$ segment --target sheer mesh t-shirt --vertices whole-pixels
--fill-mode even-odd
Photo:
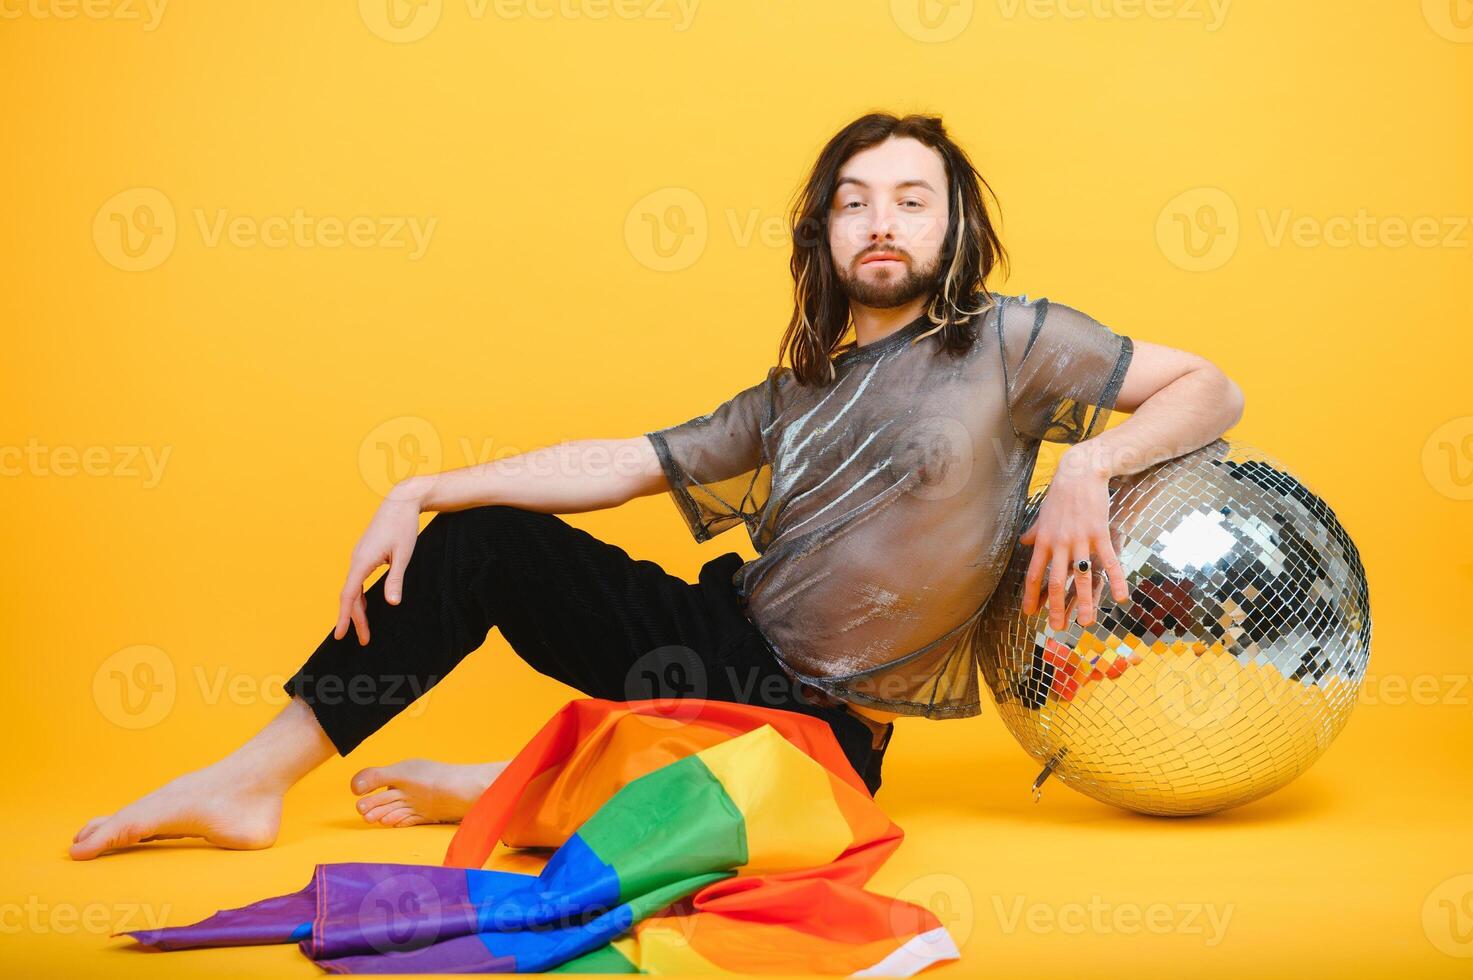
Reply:
[[[771,367],[765,378],[702,416],[648,434],[668,479],[672,498],[696,542],[743,524],[757,553],[732,575],[746,614],[767,640],[780,664],[795,680],[838,699],[902,714],[944,719],[980,714],[977,625],[1015,544],[1040,442],[1076,443],[1098,432],[1113,408],[1133,352],[1131,340],[1067,304],[992,293],[992,306],[977,316],[977,340],[959,357],[941,350],[933,325],[924,314],[879,340],[834,355],[835,379],[820,387],[800,385],[788,367]]]

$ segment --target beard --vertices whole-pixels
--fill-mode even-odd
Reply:
[[[931,266],[918,269],[911,263],[907,254],[901,253],[905,260],[904,272],[890,271],[875,279],[862,278],[847,267],[836,266],[836,274],[845,293],[851,301],[867,307],[885,309],[901,306],[921,296],[931,293],[939,284],[940,253],[933,257]]]

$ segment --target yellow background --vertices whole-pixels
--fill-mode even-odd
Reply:
[[[292,947],[137,956],[106,933],[160,916],[172,925],[302,885],[318,860],[439,861],[451,829],[370,830],[356,817],[346,779],[360,766],[416,755],[462,761],[507,758],[573,691],[532,672],[497,635],[435,692],[347,760],[333,759],[290,794],[279,846],[250,854],[166,843],[81,865],[64,854],[79,824],[233,748],[278,710],[277,685],[330,629],[350,548],[372,514],[385,471],[379,441],[448,468],[569,438],[629,436],[700,414],[764,375],[791,307],[783,209],[827,137],[871,108],[939,113],[1000,196],[1014,276],[992,287],[1071,303],[1127,335],[1203,353],[1243,385],[1247,415],[1228,435],[1274,453],[1330,502],[1359,545],[1369,571],[1375,628],[1370,681],[1348,729],[1316,768],[1268,800],[1208,820],[1162,821],[1119,813],[1051,783],[1038,805],[1027,794],[1036,769],[988,710],[962,722],[899,721],[880,800],[909,836],[873,887],[932,904],[963,945],[952,974],[1119,976],[1467,973],[1473,917],[1468,661],[1473,404],[1468,393],[1473,138],[1473,14],[1466,1],[1232,3],[1218,22],[1205,3],[1169,0],[1156,18],[1126,0],[1065,5],[701,2],[687,23],[673,2],[397,6],[398,29],[376,3],[170,2],[151,30],[143,6],[76,8],[60,0],[3,0],[0,19],[3,384],[0,445],[46,449],[0,479],[6,737],[0,968],[10,975],[318,974]],[[221,213],[255,222],[297,211],[314,216],[436,219],[427,251],[361,245],[268,247],[206,235]],[[697,547],[662,494],[569,521],[691,580],[706,558],[751,546],[737,531]],[[1019,898],[1056,915],[1082,904],[1232,908],[1220,943],[1182,927],[1169,934],[1005,925]],[[106,232],[137,213],[139,187],[155,189],[174,210],[172,251],[137,272]],[[140,662],[174,689],[123,705],[116,678],[145,679]],[[1390,219],[1433,218],[1438,241],[1399,245]],[[156,486],[113,447],[170,453]],[[1335,245],[1336,221],[1362,212],[1377,219],[1365,242]],[[1298,237],[1274,237],[1284,214],[1303,223]],[[1187,241],[1182,219],[1221,233]],[[88,473],[60,447],[94,451]]]

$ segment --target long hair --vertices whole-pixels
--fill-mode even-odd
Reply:
[[[779,364],[786,356],[800,384],[823,385],[834,379],[833,356],[856,345],[839,343],[851,326],[848,298],[836,273],[828,239],[828,219],[840,168],[853,155],[893,137],[910,137],[936,150],[944,160],[948,181],[949,223],[940,255],[941,285],[932,295],[925,314],[935,326],[921,336],[938,333],[941,348],[953,354],[965,352],[975,340],[980,318],[994,303],[984,281],[996,263],[1008,267],[1007,255],[995,231],[981,189],[997,199],[964,152],[947,134],[940,117],[870,113],[848,124],[827,142],[789,212],[793,246],[790,266],[794,281],[794,311],[779,346]]]

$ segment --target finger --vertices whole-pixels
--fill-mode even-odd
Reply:
[[[369,629],[366,616],[366,607],[362,592],[353,600],[352,611],[352,616],[356,629],[358,639],[360,646],[366,646],[369,641]]]
[[[346,634],[351,620],[354,605],[362,595],[363,582],[372,569],[357,559],[356,554],[350,565],[343,588],[340,594],[340,607],[338,621],[333,634],[336,639],[342,639]]]
[[[1034,548],[1029,565],[1026,572],[1023,590],[1023,610],[1026,615],[1033,615],[1037,613],[1039,606],[1039,590],[1046,567],[1047,553],[1044,548]]]
[[[1091,570],[1079,570],[1076,566],[1080,557],[1088,561],[1089,553],[1087,543],[1082,554],[1076,549],[1071,565],[1077,603],[1077,622],[1082,626],[1090,625],[1093,621],[1094,615],[1092,574]]]
[[[1107,535],[1102,535],[1093,543],[1099,558],[1101,571],[1107,575],[1110,583],[1112,596],[1118,604],[1129,602],[1129,590],[1125,571],[1119,560]]]
[[[1057,630],[1063,629],[1066,621],[1065,616],[1065,585],[1068,574],[1069,553],[1067,549],[1061,547],[1054,552],[1049,567],[1049,586],[1048,590],[1049,614],[1049,623],[1051,628]]]
[[[339,605],[339,616],[333,632],[334,638],[340,640],[344,638],[349,627],[351,610],[353,599],[353,594],[346,589],[340,594]]]
[[[394,554],[391,559],[391,567],[386,577],[385,588],[385,599],[391,604],[397,605],[401,600],[406,567],[413,547],[408,547]]]

